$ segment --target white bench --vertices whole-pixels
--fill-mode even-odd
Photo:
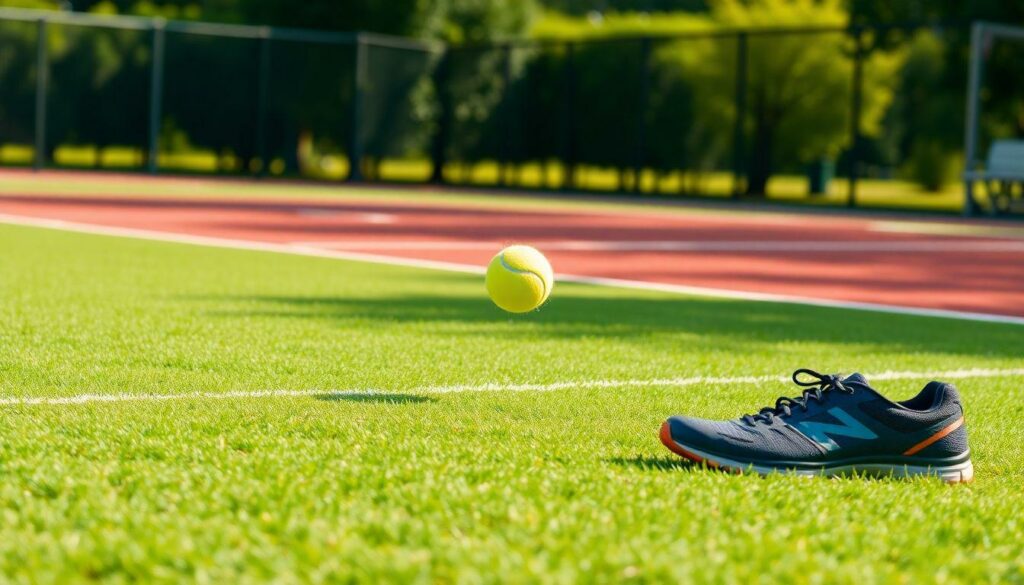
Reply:
[[[969,194],[975,182],[984,183],[989,199],[989,211],[993,214],[1001,214],[1016,210],[1024,209],[1024,140],[998,140],[993,143],[989,152],[984,170],[965,172],[964,178]]]

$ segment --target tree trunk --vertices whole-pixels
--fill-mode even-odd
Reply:
[[[281,154],[284,164],[284,172],[288,175],[294,175],[298,174],[300,169],[299,156],[299,132],[297,128],[288,128],[284,142],[286,146]],[[275,157],[269,154],[268,160],[264,163],[269,171],[270,164]]]
[[[757,87],[754,92],[753,108],[754,122],[754,138],[747,170],[747,177],[745,194],[749,196],[766,197],[767,184],[772,172],[772,148],[775,126],[777,121],[770,111],[767,102],[766,91],[765,87]]]
[[[746,195],[764,197],[767,191],[767,184],[772,172],[772,150],[774,129],[772,123],[759,115],[756,124],[754,142],[748,172],[746,191]]]
[[[372,182],[378,181],[380,178],[380,160],[378,157],[370,156],[364,156],[362,169],[363,173],[363,177],[365,181]]]

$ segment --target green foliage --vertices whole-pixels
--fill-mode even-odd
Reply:
[[[624,36],[669,36],[710,30],[714,28],[714,22],[705,14],[678,12],[652,14],[638,13],[620,13],[598,14],[581,18],[548,11],[538,18],[530,30],[530,36],[535,39],[556,40],[580,40]]]
[[[576,45],[572,72],[562,65],[561,84],[572,74],[578,95],[571,106],[576,120],[575,153],[579,162],[622,168],[635,164],[642,148],[643,165],[664,170],[682,168],[700,172],[727,167],[736,116],[735,97],[737,40],[733,37],[653,41],[648,57],[651,76],[643,94],[643,56],[640,43],[615,37],[691,33],[719,28],[742,29],[819,26],[843,28],[849,18],[840,1],[816,2],[809,0],[759,0],[752,2],[726,0],[712,3],[710,15],[611,15],[599,18],[574,18],[548,13],[532,30],[538,39],[604,40]],[[795,172],[811,161],[838,157],[849,141],[854,45],[847,33],[751,35],[749,39],[748,58],[746,143],[750,157],[748,191],[763,194],[770,176],[779,169]],[[868,137],[879,133],[882,117],[892,100],[899,55],[876,50],[865,57],[861,120],[862,130]],[[559,153],[548,148],[526,153],[526,159],[542,159]],[[567,106],[549,101],[544,109],[561,112]]]
[[[511,102],[508,98],[509,85],[506,77],[520,78],[523,74],[525,55],[484,47],[450,53],[444,65],[442,87],[423,82],[418,89],[420,99],[413,102],[413,111],[434,113],[428,128],[435,129],[441,103],[448,107],[447,120],[451,126],[446,147],[447,156],[455,160],[477,160],[511,155],[512,150],[508,143],[513,115],[509,110]],[[522,37],[532,22],[535,10],[534,1],[508,2],[501,0],[444,0],[428,3],[421,26],[421,35],[446,41],[450,43],[471,45],[496,40]],[[430,103],[425,100],[435,98],[439,101]]]
[[[573,2],[554,3],[581,17],[551,11],[552,3],[488,0],[305,2],[286,0],[209,0],[200,4],[185,0],[75,1],[77,9],[338,29],[366,29],[474,44],[526,34],[543,44],[505,53],[499,49],[462,52],[455,58],[445,87],[433,84],[437,58],[377,47],[371,50],[361,139],[368,157],[426,156],[439,121],[442,97],[451,105],[450,157],[454,160],[531,162],[570,157],[577,163],[622,169],[638,164],[660,171],[684,170],[699,183],[703,173],[731,169],[735,120],[736,38],[654,40],[646,56],[651,76],[643,82],[644,47],[625,37],[682,35],[731,28],[843,26],[851,19],[840,0],[719,0],[706,13],[656,12],[616,12],[594,13]],[[750,193],[764,192],[773,173],[799,173],[809,161],[846,157],[849,143],[853,42],[842,33],[750,36],[744,136]],[[961,127],[948,121],[962,117],[963,39],[952,29],[941,35],[927,31],[911,36],[867,34],[861,126],[869,162],[934,185],[935,175],[922,169],[943,167],[960,148]],[[49,141],[53,144],[145,144],[148,41],[115,30],[86,35],[54,26],[50,37],[55,70]],[[169,45],[164,127],[168,146],[185,144],[257,162],[255,71],[260,56],[254,44],[231,39],[171,41]],[[339,153],[349,150],[354,56],[350,50],[279,41],[271,43],[272,68],[264,142],[271,158],[286,160],[291,170],[298,171],[297,150],[302,136],[320,152]],[[4,142],[31,142],[34,82],[32,30],[4,23],[0,60],[0,129]],[[1012,136],[1024,133],[1024,106],[1014,97],[1014,70],[1021,54],[998,44],[991,53],[984,136]],[[915,2],[886,9],[882,2],[852,2],[860,16],[915,18],[948,9],[952,15],[975,9],[960,2],[942,9]],[[998,9],[1011,18],[1017,9],[982,1],[979,14]],[[577,41],[570,72],[564,41]],[[606,9],[631,4],[610,2]]]
[[[164,2],[156,3],[150,0],[141,0],[131,5],[129,12],[136,15],[151,17],[160,17],[173,20],[202,20],[204,16],[203,7],[198,4],[190,3],[182,5]],[[106,0],[97,6],[105,5],[113,5],[114,9],[112,12],[118,12],[117,7],[110,0]],[[225,19],[233,21],[237,19]]]
[[[1024,63],[1024,42],[1020,39],[998,38],[992,44],[986,56],[985,75],[981,95],[982,118],[980,126],[980,134],[983,145],[995,139],[1003,138],[1024,139],[1024,95],[1020,88],[1021,63]],[[1019,21],[1024,25],[1024,17]],[[959,91],[965,86],[961,85]]]
[[[6,142],[19,143],[27,143],[32,141],[36,75],[34,58],[37,34],[35,23],[10,21],[0,23],[0,37],[3,41],[0,45],[0,134]]]
[[[51,0],[0,0],[0,6],[6,7],[36,9],[53,10],[58,9],[58,3]]]
[[[909,178],[926,190],[932,192],[938,192],[951,181],[955,180],[960,167],[953,152],[945,145],[935,141],[931,141],[926,138],[918,138],[913,141],[909,157],[907,161],[907,173]]]
[[[361,30],[402,35],[413,33],[421,2],[418,0],[390,0],[383,2],[372,0],[346,0],[342,2],[322,1],[266,0],[237,0],[237,5],[231,9],[220,8],[227,14],[237,11],[241,21],[246,23],[317,29],[353,31]]]
[[[648,98],[658,106],[640,104],[644,54],[657,52],[660,42],[645,49],[643,42],[615,37],[706,30],[711,26],[705,17],[676,15],[648,18],[631,15],[611,15],[599,22],[547,14],[532,28],[531,35],[540,42],[536,47],[518,49],[508,54],[511,84],[505,84],[506,55],[502,50],[455,51],[448,82],[455,126],[451,157],[471,161],[500,158],[517,162],[572,158],[582,163],[624,168],[639,163],[666,169],[679,159],[679,148],[663,146],[660,141],[670,118],[679,122],[680,105],[665,100],[676,88],[656,66]],[[575,44],[569,71],[569,52],[561,40],[599,39],[603,42]],[[637,158],[642,132],[648,135],[649,147],[643,161]]]
[[[750,117],[746,130],[750,136],[747,142],[751,158],[748,164],[748,193],[764,194],[769,177],[782,165],[790,171],[821,158],[835,158],[849,143],[849,134],[855,45],[845,33],[778,34],[752,35],[749,39],[747,100]],[[721,0],[712,4],[712,15],[721,26],[739,28],[824,26],[845,27],[847,15],[840,1],[816,2],[809,0],[759,0],[752,2]],[[879,123],[892,98],[897,58],[889,54],[874,51],[865,60],[860,124],[863,132],[869,136],[878,132]],[[719,44],[712,47],[718,50],[696,64],[710,70],[702,76],[711,82],[698,85],[698,96],[705,87],[714,89],[703,101],[719,99],[732,80],[732,69],[719,69],[719,63],[728,62],[727,52],[735,51],[734,47]]]
[[[942,161],[956,160],[963,141],[964,90],[967,84],[969,32],[968,26],[951,26],[934,32],[923,31],[915,35],[907,45],[908,62],[903,74],[907,77],[897,95],[890,122],[893,127],[892,137],[883,145],[891,162],[896,165],[911,158],[920,161],[930,151],[935,162],[925,166],[940,168]],[[1020,63],[1024,61],[1024,49],[1019,42],[999,40],[986,45],[985,67],[986,71],[981,99],[984,114],[979,125],[982,148],[993,138],[1024,136],[1024,103],[1019,88]],[[977,20],[1019,25],[1024,24],[1024,3],[1017,1],[993,0],[955,0],[944,2],[913,0],[894,2],[883,0],[851,0],[850,8],[857,23],[931,21],[965,24]],[[918,174],[919,162],[900,169],[909,174]],[[923,183],[934,183],[935,173],[928,173],[933,177]]]
[[[669,13],[688,12],[693,13],[706,11],[708,3],[704,0],[542,0],[541,4],[548,9],[557,11],[562,13],[580,16],[597,13],[611,14],[620,13]]]
[[[943,38],[929,31],[921,31],[914,35],[904,50],[905,56],[899,75],[900,82],[887,124],[890,129],[889,140],[894,151],[891,156],[898,161],[906,161],[902,171],[911,179],[927,190],[938,191],[954,176],[956,155],[962,140],[962,126],[949,122],[962,118],[963,102],[961,93],[941,91],[948,73],[948,47]]]
[[[164,87],[164,121],[169,122],[186,132],[191,143],[224,154],[232,153],[247,162],[257,155],[256,125],[257,117],[257,70],[259,47],[257,40],[168,33],[166,41],[166,57]]]
[[[864,23],[923,21],[969,22],[975,20],[984,20],[1009,23],[1024,23],[1024,3],[1014,0],[949,0],[942,2],[936,2],[929,0],[902,0],[898,2],[887,0],[849,0],[849,7],[857,22]]]
[[[703,173],[722,168],[733,161],[727,159],[731,152],[735,114],[735,96],[736,42],[734,38],[696,38],[661,43],[653,54],[654,88],[650,100],[658,109],[649,116],[651,152],[661,169],[685,168],[694,171],[696,183],[686,186],[687,190],[700,191]]]
[[[426,158],[430,155],[431,140],[436,131],[439,112],[436,90],[432,75],[441,57],[440,53],[406,51],[370,46],[367,59],[367,79],[360,123],[362,145],[365,157],[363,173],[369,178],[377,178],[378,161],[383,158]],[[319,128],[314,124],[309,128]]]
[[[47,49],[49,58],[47,136],[50,148],[57,144],[92,144],[102,146],[113,144],[141,144],[145,141],[146,123],[146,103],[149,81],[149,33],[131,30],[74,26],[50,23],[47,27]],[[0,46],[0,142],[31,143],[34,132],[37,26],[34,22],[0,22],[0,33],[5,41]]]
[[[534,17],[535,7],[533,0],[518,0],[510,2],[506,0],[436,0],[421,3],[421,13],[418,17],[417,32],[419,36],[438,39],[457,44],[485,42],[489,40],[521,37],[529,27]]]
[[[95,144],[101,146],[116,144],[144,144],[146,140],[148,104],[144,97],[149,91],[150,35],[142,31],[50,25],[49,36],[51,50],[50,105],[48,112],[48,136],[52,144]],[[118,96],[133,96],[134,99],[118,99]]]

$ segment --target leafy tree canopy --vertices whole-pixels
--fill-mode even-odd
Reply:
[[[78,11],[147,15],[174,18],[330,30],[361,31],[439,39],[455,42],[472,42],[523,35],[531,22],[536,9],[533,0],[517,0],[513,2],[502,0],[305,0],[204,0],[200,2],[193,0],[65,0],[65,4]],[[43,4],[36,0],[0,0],[0,4]],[[53,7],[61,7],[61,2],[47,2]]]
[[[1011,23],[1024,23],[1024,3],[1019,0],[948,0],[937,2],[930,0],[849,0],[848,6],[855,23],[886,23],[930,20],[965,23],[980,19]]]

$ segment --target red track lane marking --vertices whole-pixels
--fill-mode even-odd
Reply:
[[[234,200],[0,196],[0,213],[155,232],[288,246],[293,242],[352,257],[422,261],[466,267],[483,266],[502,244],[526,242],[545,250],[560,275],[575,274],[594,282],[710,294],[837,306],[884,305],[891,311],[906,307],[911,312],[948,311],[1009,317],[1012,323],[1024,318],[1024,255],[1017,242],[983,237],[871,231],[871,218],[781,215],[769,220],[723,214],[682,214],[552,211],[539,212],[359,201]],[[577,250],[557,242],[592,243]],[[658,249],[666,242],[687,242],[668,249]]]

